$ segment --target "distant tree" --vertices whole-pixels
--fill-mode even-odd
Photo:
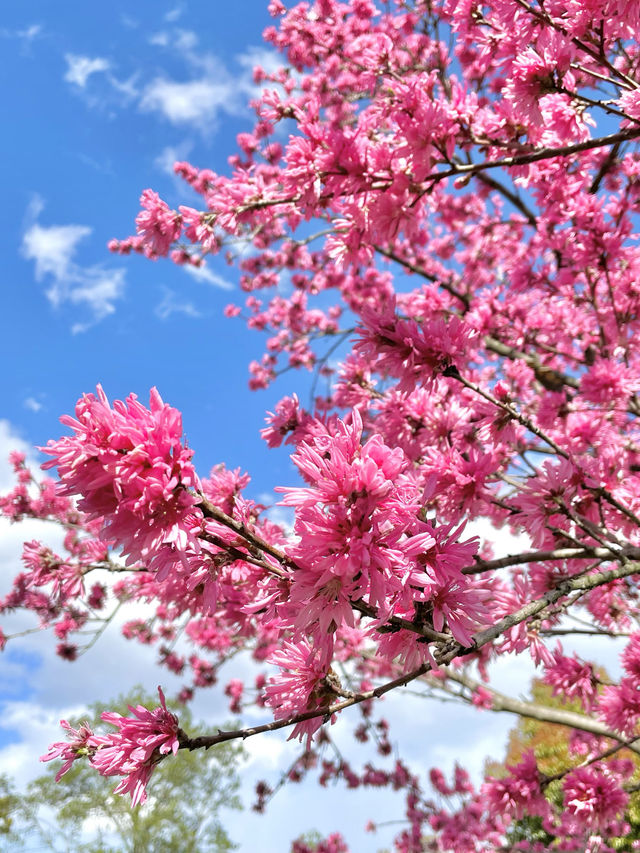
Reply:
[[[11,779],[6,774],[0,774],[0,850],[3,850],[9,842],[13,843],[16,839],[16,834],[14,830],[15,824],[15,817],[19,810],[20,802],[20,798],[15,789]]]
[[[200,754],[183,751],[179,761],[161,762],[156,771],[145,803],[133,809],[130,801],[112,793],[118,778],[107,778],[95,773],[88,763],[75,762],[59,783],[55,783],[56,766],[30,784],[25,796],[16,798],[8,781],[0,779],[0,832],[19,824],[22,839],[13,834],[7,851],[32,850],[35,838],[46,849],[62,853],[168,853],[220,853],[236,848],[221,823],[221,811],[225,808],[239,809],[237,766],[243,751],[234,745],[223,745],[207,754],[204,762]],[[114,707],[123,714],[128,713],[127,705],[151,705],[158,700],[137,689],[134,693],[118,699]],[[89,715],[69,722],[75,727],[86,720],[92,726],[100,726],[100,714],[115,703],[93,703]],[[180,716],[189,726],[197,728],[188,709],[180,707]],[[7,816],[2,806],[7,799]]]
[[[510,731],[506,755],[504,762],[488,761],[484,769],[488,775],[502,777],[509,775],[507,768],[520,764],[528,753],[532,752],[541,778],[548,781],[545,785],[547,799],[559,808],[563,803],[562,780],[571,769],[590,764],[593,757],[589,750],[594,744],[587,744],[587,738],[576,739],[576,731],[569,727],[531,718],[520,718],[516,726]],[[531,842],[551,846],[556,839],[544,826],[540,816],[526,815],[513,822],[507,834],[510,842],[514,846],[521,842]],[[636,850],[640,834],[640,791],[632,791],[624,815],[628,827],[624,837],[608,837],[605,842],[614,850],[627,851]],[[579,699],[554,695],[551,687],[539,679],[533,679],[531,686],[531,698],[537,705],[562,709],[584,714],[586,710]],[[631,778],[637,783],[640,778],[640,758],[637,753],[626,749],[613,750],[609,762],[630,761],[636,768]],[[598,674],[604,683],[610,680],[603,670]]]

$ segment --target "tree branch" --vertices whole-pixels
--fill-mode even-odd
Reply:
[[[528,222],[533,228],[537,228],[537,220],[535,214],[531,211],[518,194],[506,187],[490,176],[482,173],[477,173],[476,178],[487,186],[498,192],[502,195],[515,207],[523,214]]]
[[[577,712],[541,705],[537,703],[515,699],[485,685],[462,672],[446,668],[444,671],[447,678],[473,691],[481,687],[491,695],[492,707],[486,710],[510,713],[523,717],[592,733],[600,737],[606,737],[616,741],[621,746],[627,746],[634,752],[640,755],[640,739],[636,739],[630,744],[626,739],[609,728],[603,723],[598,720]],[[442,683],[438,684],[434,678],[432,685],[442,689]]]
[[[536,601],[531,602],[500,620],[494,625],[474,635],[472,647],[466,647],[452,638],[433,653],[437,667],[448,665],[457,657],[473,653],[510,628],[541,612],[560,598],[574,591],[581,590],[585,591],[616,579],[640,573],[640,565],[634,563],[609,571],[565,581]],[[179,736],[180,748],[192,750],[203,748],[207,749],[219,743],[235,739],[245,739],[259,734],[293,726],[318,717],[325,717],[327,721],[335,714],[355,705],[380,697],[397,688],[403,686],[433,670],[431,663],[424,663],[420,667],[371,690],[355,694],[337,703],[299,713],[286,718],[254,727],[229,731],[220,731],[215,735],[207,735],[191,738],[180,729]]]
[[[555,148],[547,147],[529,152],[495,160],[489,160],[478,163],[463,164],[440,172],[433,172],[425,177],[424,182],[430,182],[428,189],[436,183],[448,177],[473,174],[493,168],[508,168],[562,156],[566,156],[584,151],[611,145],[640,137],[640,128],[631,128],[617,133],[595,138],[581,142]]]
[[[516,555],[510,555],[492,560],[479,561],[474,565],[468,566],[462,569],[462,573],[469,575],[479,574],[484,572],[532,562],[542,562],[552,560],[559,560],[588,558],[611,559],[617,560],[624,557],[640,561],[640,547],[629,545],[620,549],[600,548],[564,548],[548,551],[531,551]]]

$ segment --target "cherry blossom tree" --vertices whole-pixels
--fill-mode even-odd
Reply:
[[[1,609],[28,608],[57,635],[59,654],[73,660],[78,628],[102,624],[114,603],[153,602],[154,619],[127,623],[126,635],[159,645],[161,664],[186,677],[182,700],[215,682],[222,663],[243,649],[257,664],[255,684],[232,680],[224,687],[234,712],[252,702],[265,709],[265,724],[193,738],[161,701],[155,709],[132,708],[129,718],[105,713],[108,734],[73,728],[45,757],[89,761],[99,773],[121,778],[116,789],[140,803],[156,764],[180,753],[284,729],[303,743],[289,774],[293,781],[319,767],[319,782],[338,778],[347,786],[384,786],[404,792],[406,822],[394,841],[396,851],[543,850],[536,840],[509,841],[512,822],[534,817],[561,850],[608,851],[604,838],[626,837],[625,808],[637,782],[636,764],[618,755],[623,747],[638,753],[640,646],[638,591],[640,579],[640,257],[637,207],[640,202],[640,4],[627,0],[318,0],[290,5],[271,0],[266,42],[282,56],[279,70],[256,69],[255,125],[240,136],[226,176],[180,161],[174,169],[202,198],[202,207],[172,209],[151,189],[143,191],[135,236],[111,242],[110,249],[199,267],[221,252],[238,271],[245,302],[225,310],[267,336],[263,358],[249,365],[251,388],[264,388],[289,367],[314,372],[327,386],[306,409],[292,390],[268,415],[263,437],[270,447],[288,444],[302,483],[279,486],[283,504],[295,513],[290,531],[244,494],[250,477],[221,465],[202,478],[183,439],[180,415],[152,389],[148,408],[134,395],[111,404],[102,388],[79,398],[74,417],[61,418],[67,434],[43,448],[60,481],[38,478],[14,455],[18,486],[1,502],[5,516],[54,519],[67,531],[62,555],[34,541],[24,545],[24,567]],[[400,757],[391,769],[370,763],[361,773],[322,752],[337,718],[353,719],[355,736],[388,755],[391,735],[378,714],[378,699],[413,681],[480,707],[572,727],[582,762],[550,781],[531,754],[477,788],[461,766],[450,781],[437,769],[421,780]],[[580,700],[581,712],[508,697],[492,684],[492,663],[509,654],[530,658],[556,694]],[[619,637],[622,677],[604,684],[595,661],[579,659],[571,649],[572,634],[599,637]],[[464,527],[479,519],[491,530],[511,530],[529,544],[521,552],[495,558],[491,536],[472,536]],[[343,839],[331,835],[316,849],[345,851]],[[190,649],[173,645],[179,622]],[[263,784],[259,806],[272,795]]]

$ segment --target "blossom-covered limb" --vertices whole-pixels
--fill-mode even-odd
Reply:
[[[455,668],[447,667],[442,670],[446,678],[465,687],[470,691],[468,701],[490,711],[514,714],[524,718],[568,727],[577,730],[587,732],[616,741],[616,745],[611,748],[611,754],[618,749],[628,748],[640,755],[640,743],[638,737],[631,740],[625,738],[599,720],[585,714],[511,697]],[[446,682],[439,679],[432,679],[431,684],[439,689],[446,689]],[[480,705],[474,694],[480,690],[483,700]]]

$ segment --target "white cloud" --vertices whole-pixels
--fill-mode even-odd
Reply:
[[[172,52],[179,52],[184,54],[188,54],[187,58],[195,64],[197,64],[197,57],[191,53],[198,44],[198,37],[196,33],[191,30],[175,29],[171,31],[165,30],[161,30],[151,35],[148,40],[149,44],[160,47],[166,47],[170,45]]]
[[[43,29],[41,24],[32,24],[22,29],[13,30],[4,28],[0,28],[0,37],[14,39],[16,39],[23,42],[23,45],[28,45],[43,34]]]
[[[514,534],[506,524],[501,528],[497,528],[489,519],[481,517],[470,522],[465,526],[462,537],[464,539],[479,535],[481,541],[489,542],[493,546],[494,558],[499,558],[531,550],[532,545],[530,537],[524,532]]]
[[[115,312],[115,303],[124,293],[126,271],[122,269],[105,270],[97,267],[78,268],[79,275],[74,282],[67,281],[60,286],[56,286],[46,294],[53,293],[57,302],[68,301],[76,305],[84,306],[89,309],[90,315],[89,319],[83,322],[77,322],[72,325],[71,329],[74,334],[86,331],[101,320]]]
[[[176,28],[155,33],[149,41],[157,46],[170,48],[172,52],[180,54],[195,76],[190,79],[179,81],[162,76],[151,80],[143,92],[139,102],[139,109],[144,112],[156,112],[175,125],[187,124],[209,131],[221,112],[237,114],[243,107],[249,84],[247,72],[233,76],[215,55],[197,49],[198,37],[194,31]]]
[[[174,314],[180,313],[192,318],[198,318],[202,316],[192,303],[185,302],[181,299],[176,299],[175,293],[171,290],[167,288],[163,288],[164,294],[162,301],[155,307],[154,312],[159,319],[165,320]]]
[[[172,22],[178,19],[183,14],[184,10],[184,5],[180,3],[168,11],[164,16],[165,21]]]
[[[257,737],[253,739],[248,750],[249,757],[248,767],[257,767],[261,774],[271,773],[291,761],[291,746],[282,738],[263,738]]]
[[[171,25],[183,12],[183,4],[178,4],[164,16],[167,26],[149,35],[148,43],[163,50],[169,50],[183,60],[187,67],[185,78],[180,80],[165,75],[153,76],[143,69],[139,69],[131,77],[122,80],[113,74],[113,66],[109,59],[72,53],[66,54],[67,69],[64,79],[72,85],[77,93],[87,98],[89,78],[97,74],[103,74],[104,85],[99,98],[92,98],[87,101],[89,107],[104,108],[106,103],[112,104],[116,93],[118,97],[117,107],[136,102],[139,111],[159,116],[175,125],[189,125],[210,133],[221,113],[236,115],[244,111],[247,97],[253,97],[261,90],[252,81],[252,68],[258,64],[270,70],[280,65],[276,52],[255,47],[236,57],[237,66],[233,73],[214,55],[198,48],[199,40],[196,32]],[[143,86],[137,85],[140,75],[148,82]],[[122,21],[127,26],[134,26],[135,21]]]
[[[0,419],[0,493],[3,493],[11,489],[15,484],[15,478],[12,467],[8,461],[8,455],[14,449],[26,454],[28,463],[36,466],[35,456],[33,449],[24,439],[20,437],[13,427],[10,422],[4,419]]]
[[[195,49],[198,43],[198,36],[193,31],[187,30],[177,30],[172,36],[172,47],[183,53],[188,54]]]
[[[264,494],[259,496],[259,501],[267,505],[264,515],[272,522],[280,526],[288,536],[294,536],[294,526],[295,514],[290,507],[279,506],[274,503],[276,499],[273,495]]]
[[[199,282],[203,282],[225,290],[233,290],[233,285],[225,279],[214,272],[206,265],[196,267],[189,265],[184,265],[183,269],[194,279]]]
[[[154,46],[165,47],[169,44],[169,34],[165,31],[161,31],[151,35],[149,38],[149,43]]]
[[[189,141],[185,141],[175,146],[166,146],[154,160],[154,164],[158,169],[166,174],[173,176],[175,175],[173,166],[175,162],[184,160],[189,154],[194,145]],[[181,180],[181,186],[185,186]]]
[[[104,268],[98,265],[82,266],[76,263],[74,259],[78,243],[92,233],[92,228],[82,225],[64,225],[42,226],[35,220],[42,209],[42,201],[37,199],[31,204],[27,219],[31,221],[24,233],[21,250],[24,257],[35,262],[36,280],[48,279],[52,282],[46,291],[46,296],[55,309],[66,303],[86,309],[87,319],[76,322],[72,328],[73,333],[84,331],[115,311],[114,303],[123,295],[126,271],[122,268]]]
[[[275,89],[281,93],[284,98],[288,97],[282,85],[270,81],[258,83],[254,82],[254,69],[259,67],[268,74],[274,73],[283,66],[283,58],[277,51],[265,46],[249,46],[243,53],[236,55],[235,59],[244,70],[238,82],[246,98],[258,99],[265,88]],[[276,129],[276,136],[285,133],[286,123],[279,123]],[[294,69],[290,73],[297,78],[301,76]]]
[[[35,413],[39,412],[43,407],[41,403],[33,397],[29,396],[24,401],[24,406],[29,410]]]
[[[116,91],[120,95],[128,102],[132,101],[138,98],[140,93],[136,85],[139,75],[137,72],[124,80],[120,80],[111,74],[107,75],[108,82]]]
[[[174,124],[191,124],[203,128],[213,123],[221,111],[235,111],[237,88],[223,75],[217,79],[213,77],[205,77],[185,82],[178,82],[164,78],[156,78],[146,88],[140,101],[140,109],[145,112],[157,112]]]
[[[17,37],[24,40],[29,41],[34,39],[41,34],[42,30],[42,26],[39,24],[33,24],[23,29],[16,32]]]
[[[27,258],[35,261],[36,267],[36,277],[40,279],[49,274],[58,279],[63,279],[68,276],[70,269],[73,265],[72,258],[75,253],[77,244],[87,236],[91,234],[92,229],[88,226],[72,225],[43,227],[35,222],[25,233],[23,237],[23,253]]]
[[[93,74],[107,71],[110,67],[109,61],[101,57],[91,58],[86,56],[73,54],[66,54],[65,59],[67,63],[67,70],[64,77],[65,81],[82,88],[86,86],[89,77]]]
[[[283,57],[276,50],[263,46],[250,46],[241,54],[237,55],[236,59],[241,66],[252,72],[254,67],[259,66],[268,73],[274,73],[284,65]]]

